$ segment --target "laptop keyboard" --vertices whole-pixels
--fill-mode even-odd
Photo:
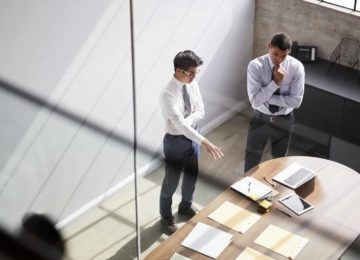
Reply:
[[[306,178],[310,173],[307,169],[301,168],[296,172],[291,175],[291,176],[284,180],[284,182],[290,185],[294,185],[298,183],[300,181]]]

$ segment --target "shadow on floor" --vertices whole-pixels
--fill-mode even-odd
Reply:
[[[161,224],[160,220],[159,220],[149,227],[140,231],[141,235],[140,236],[141,240],[140,241],[141,247],[140,251],[141,253],[145,251],[156,242],[162,239],[160,239],[163,234],[162,224]],[[109,260],[118,260],[137,259],[136,237],[135,237],[129,241],[121,248],[111,257],[107,259]]]
[[[141,246],[140,253],[142,254],[146,251],[152,246],[156,243],[161,243],[167,238],[168,234],[164,233],[164,230],[160,220],[158,220],[151,226],[147,228],[140,230],[141,235],[140,236],[140,242]],[[136,236],[128,242],[119,250],[111,257],[106,260],[128,260],[137,259],[136,248]],[[175,213],[174,216],[179,228],[183,225],[188,221],[188,217]]]

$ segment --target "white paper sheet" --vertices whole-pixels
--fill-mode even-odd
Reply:
[[[229,233],[223,231],[200,222],[196,224],[196,225],[184,240],[181,244],[183,246],[191,249],[212,258],[217,258],[223,251],[231,242],[233,238],[233,235]]]

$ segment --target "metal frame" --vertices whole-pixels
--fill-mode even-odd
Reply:
[[[357,12],[360,12],[360,10],[357,10],[356,8],[357,4],[357,0],[354,0],[354,5],[352,9],[341,5],[336,4],[322,0],[318,0],[322,3],[322,2],[325,3],[330,4],[336,6],[344,8],[350,10]]]

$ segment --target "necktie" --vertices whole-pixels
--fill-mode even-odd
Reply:
[[[182,89],[182,93],[184,102],[184,118],[188,117],[191,113],[191,109],[190,98],[186,88],[186,85],[183,85]]]
[[[269,104],[269,111],[273,114],[279,111],[279,106],[275,105]],[[272,74],[271,79],[272,81],[274,77],[275,65],[272,69]],[[277,95],[281,94],[280,93],[279,88],[272,94]]]

